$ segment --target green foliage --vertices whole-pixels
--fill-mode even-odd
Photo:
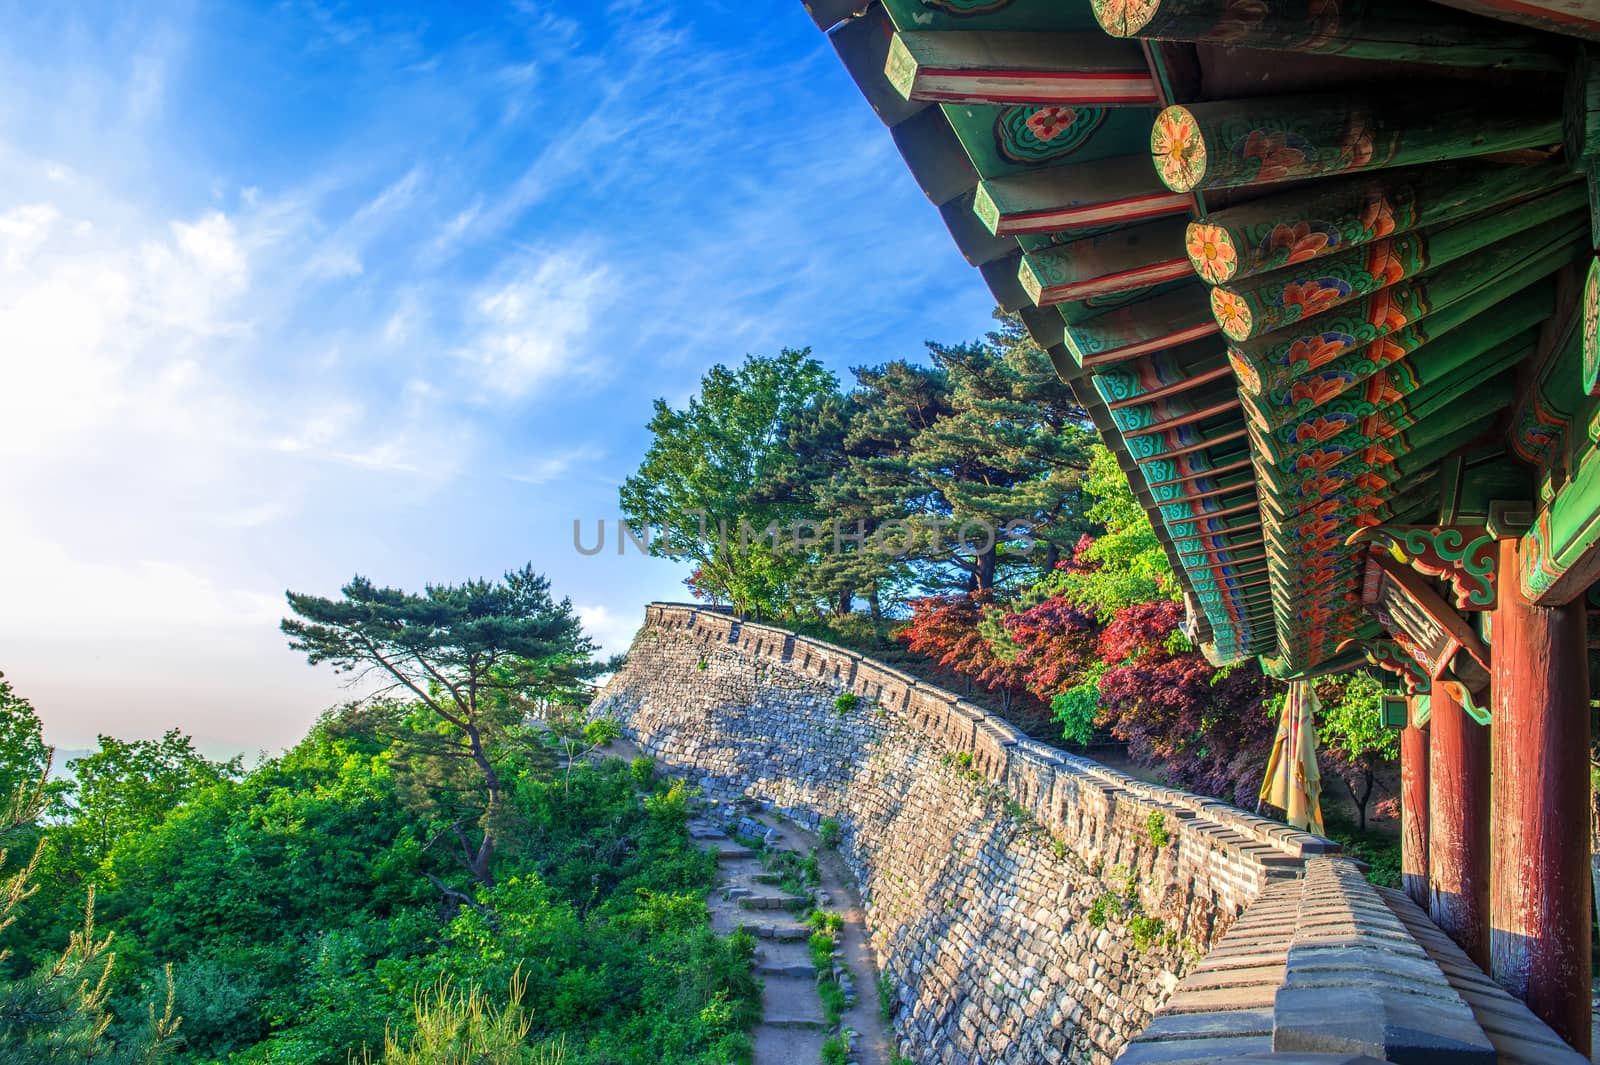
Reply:
[[[1054,696],[1050,705],[1055,720],[1061,724],[1063,738],[1077,744],[1088,745],[1092,740],[1101,713],[1099,683],[1110,667],[1107,663],[1095,660],[1081,676],[1079,682]]]
[[[849,1044],[841,1034],[829,1036],[823,1043],[820,1053],[820,1059],[823,1065],[844,1065],[849,1059]]]
[[[1127,927],[1136,949],[1140,951],[1147,950],[1164,936],[1165,926],[1163,920],[1140,913],[1132,916],[1127,920]]]
[[[1094,501],[1086,516],[1106,529],[1082,554],[1082,561],[1093,564],[1058,577],[1055,585],[1067,600],[1106,615],[1135,604],[1163,598],[1178,598],[1179,588],[1166,555],[1116,458],[1103,444],[1093,444],[1089,449],[1089,468],[1083,484],[1086,492]]]
[[[385,684],[377,698],[403,692],[407,704],[381,703],[370,721],[378,730],[404,742],[395,753],[403,794],[432,825],[432,841],[447,840],[456,859],[478,884],[490,886],[496,845],[504,827],[505,784],[495,754],[515,746],[527,716],[572,718],[571,706],[587,700],[587,679],[603,671],[568,599],[554,600],[548,581],[529,565],[495,582],[476,580],[457,585],[429,585],[421,595],[378,586],[358,575],[333,599],[289,592],[286,599],[296,616],[280,623],[292,650],[304,652],[311,664],[328,663],[338,672],[375,677]],[[431,711],[430,723],[402,720],[404,709]]]
[[[697,564],[694,587],[718,601],[731,602],[742,612],[770,615],[784,610],[800,568],[799,557],[747,533],[743,548],[738,540],[741,521],[757,533],[775,521],[782,527],[799,514],[799,503],[770,499],[764,494],[790,460],[789,436],[803,418],[837,394],[837,379],[805,350],[785,350],[775,357],[749,356],[737,370],[718,364],[702,377],[699,393],[680,411],[657,399],[648,427],[653,439],[639,468],[620,488],[621,509],[638,535],[652,529],[651,554]]]
[[[898,1000],[898,989],[895,980],[887,970],[879,974],[877,981],[877,996],[880,1020],[886,1028],[891,1024]]]
[[[445,976],[417,994],[412,1017],[412,1033],[408,1039],[400,1039],[392,1032],[386,1033],[380,1065],[563,1065],[566,1053],[563,1040],[536,1049],[528,1047],[525,1041],[534,1021],[521,1005],[527,984],[517,972],[511,979],[508,1001],[503,1007],[494,1005],[476,985],[463,991]]]
[[[859,698],[854,692],[844,692],[837,696],[834,701],[835,710],[841,715],[845,715],[855,709],[859,702]]]
[[[820,845],[826,849],[836,849],[842,837],[842,826],[836,818],[824,818],[819,825],[818,837]]]
[[[51,753],[43,741],[42,726],[37,714],[29,701],[16,692],[0,672],[0,803],[29,790],[45,776]]]
[[[1155,811],[1148,816],[1145,822],[1146,833],[1152,845],[1158,849],[1167,846],[1171,841],[1171,836],[1166,816],[1163,812]]]
[[[1113,893],[1105,892],[1096,898],[1087,912],[1086,918],[1092,927],[1099,928],[1103,927],[1111,916],[1121,911],[1122,905],[1121,897]]]
[[[647,791],[653,787],[655,779],[656,765],[655,759],[647,755],[640,754],[633,759],[630,764],[630,771],[637,787]]]

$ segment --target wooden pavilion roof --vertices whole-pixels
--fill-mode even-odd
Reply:
[[[1600,79],[1589,71],[1600,18],[1580,0],[1118,0],[814,0],[809,7],[960,247],[1004,308],[1018,312],[1118,456],[1182,580],[1192,634],[1218,663],[1257,655],[1276,676],[1312,675],[1367,659],[1394,667],[1395,599],[1406,591],[1385,576],[1385,555],[1415,563],[1420,551],[1481,553],[1484,528],[1545,530],[1546,586],[1593,581],[1586,550],[1600,493],[1600,461],[1589,465],[1596,371],[1582,365],[1595,331],[1593,165],[1600,148]],[[1415,529],[1430,530],[1427,545],[1402,544]],[[1586,269],[1590,319],[1581,320]]]

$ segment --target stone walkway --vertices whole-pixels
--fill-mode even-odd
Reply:
[[[820,1062],[824,1041],[841,1031],[848,1034],[848,1061],[864,1065],[890,1065],[892,1036],[878,1011],[877,977],[861,909],[849,871],[838,852],[821,850],[816,835],[749,804],[736,811],[703,810],[691,826],[691,834],[705,846],[718,849],[720,882],[709,903],[713,928],[725,936],[743,925],[757,935],[756,972],[764,982],[763,1019],[753,1032],[754,1065],[809,1065]],[[814,905],[818,912],[837,913],[842,921],[831,977],[851,991],[837,1029],[829,1030],[818,988],[820,978],[809,955],[810,928],[797,912]],[[760,853],[728,835],[719,821],[731,816],[738,822],[745,839],[761,830],[768,853],[818,854],[819,883],[807,897],[786,894],[762,863]]]
[[[707,900],[712,928],[721,936],[746,926],[758,937],[754,971],[764,984],[762,1020],[750,1034],[754,1045],[753,1065],[817,1065],[829,1035],[849,1033],[848,1061],[860,1065],[892,1065],[893,1029],[882,1022],[878,1002],[877,970],[853,877],[838,851],[823,850],[816,835],[743,799],[737,809],[695,804],[689,828],[692,839],[718,856],[718,885]],[[811,909],[838,914],[842,922],[832,976],[851,991],[837,1029],[829,1030],[809,947],[811,931],[801,913]],[[725,830],[742,822],[749,835],[762,834],[766,852],[817,853],[819,882],[805,897],[788,894],[762,862],[761,851],[737,840]],[[630,761],[642,752],[632,740],[618,739],[597,754]]]

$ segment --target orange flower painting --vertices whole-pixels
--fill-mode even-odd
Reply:
[[[1210,301],[1213,314],[1224,334],[1235,340],[1242,340],[1250,337],[1253,324],[1253,315],[1244,297],[1230,290],[1223,288],[1214,288],[1211,292]]]
[[[1313,229],[1308,223],[1302,222],[1292,226],[1281,223],[1274,226],[1267,237],[1265,252],[1268,260],[1275,260],[1280,252],[1287,252],[1282,264],[1287,265],[1311,259],[1322,252],[1336,242],[1332,233],[1326,228]]]
[[[1190,224],[1186,234],[1187,253],[1199,276],[1209,284],[1218,284],[1233,276],[1238,260],[1237,253],[1231,238],[1222,226],[1201,222]]]
[[[1316,315],[1349,297],[1351,290],[1349,283],[1331,277],[1291,282],[1285,286],[1276,302],[1285,309],[1296,308],[1297,312],[1289,316],[1289,320],[1295,321]]]
[[[1396,283],[1406,277],[1406,269],[1392,240],[1381,240],[1369,246],[1366,258],[1365,269],[1375,282],[1373,287],[1380,288]]]
[[[1323,404],[1345,391],[1354,381],[1354,375],[1346,372],[1328,372],[1297,381],[1289,390],[1289,401],[1295,405],[1309,401],[1310,405],[1317,406]]]
[[[1183,107],[1175,105],[1165,109],[1158,115],[1153,127],[1150,141],[1152,156],[1160,178],[1170,188],[1184,193],[1198,186],[1204,177],[1207,166],[1207,150],[1199,129],[1192,115]]]
[[[1071,107],[1048,106],[1039,108],[1026,118],[1024,122],[1040,141],[1047,143],[1073,127],[1078,117],[1078,111]]]
[[[1299,338],[1292,342],[1288,355],[1288,364],[1301,372],[1314,370],[1338,358],[1353,345],[1354,338],[1347,334],[1335,333],[1325,333]]]
[[[1288,135],[1280,131],[1253,130],[1248,135],[1240,151],[1241,156],[1247,163],[1253,160],[1259,164],[1251,182],[1260,183],[1284,180],[1295,175],[1297,170],[1305,165],[1307,158],[1305,151],[1289,142]]]
[[[1367,200],[1363,206],[1360,217],[1360,223],[1368,238],[1372,239],[1386,237],[1395,231],[1396,225],[1394,209],[1384,194],[1376,191]]]
[[[1368,308],[1367,322],[1379,332],[1388,333],[1405,326],[1409,320],[1407,313],[1395,298],[1393,289],[1383,289],[1372,295]]]

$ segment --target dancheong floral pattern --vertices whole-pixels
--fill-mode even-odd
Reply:
[[[1135,33],[1146,24],[1159,6],[1159,0],[1091,0],[1091,8],[1096,19],[1108,34],[1120,37]]]
[[[1249,337],[1252,325],[1252,314],[1244,297],[1227,289],[1216,288],[1211,291],[1210,299],[1213,315],[1224,334],[1232,339],[1241,340]]]
[[[1003,109],[995,120],[996,149],[1002,158],[1018,163],[1036,163],[1058,159],[1071,154],[1084,144],[1105,119],[1106,112],[1104,108],[1060,106],[1014,106]]]
[[[1316,315],[1349,297],[1351,293],[1351,286],[1343,280],[1331,276],[1292,282],[1284,287],[1276,302],[1283,311],[1282,318],[1283,322],[1293,322]]]
[[[1307,163],[1311,149],[1310,144],[1297,135],[1280,131],[1251,130],[1238,150],[1250,176],[1248,180],[1254,184],[1284,180],[1293,176]]]
[[[1151,133],[1151,151],[1158,174],[1167,186],[1175,191],[1186,192],[1198,186],[1205,174],[1207,165],[1206,147],[1197,125],[1191,113],[1181,106],[1175,105],[1163,110],[1157,117]]]
[[[1227,280],[1234,274],[1238,261],[1238,256],[1231,237],[1224,227],[1204,222],[1196,222],[1188,226],[1186,237],[1187,253],[1199,276],[1208,283],[1215,285]]]
[[[1304,221],[1293,225],[1279,224],[1273,227],[1266,240],[1261,256],[1270,267],[1288,265],[1308,260],[1337,245],[1339,240],[1337,230],[1327,225],[1315,226]]]

